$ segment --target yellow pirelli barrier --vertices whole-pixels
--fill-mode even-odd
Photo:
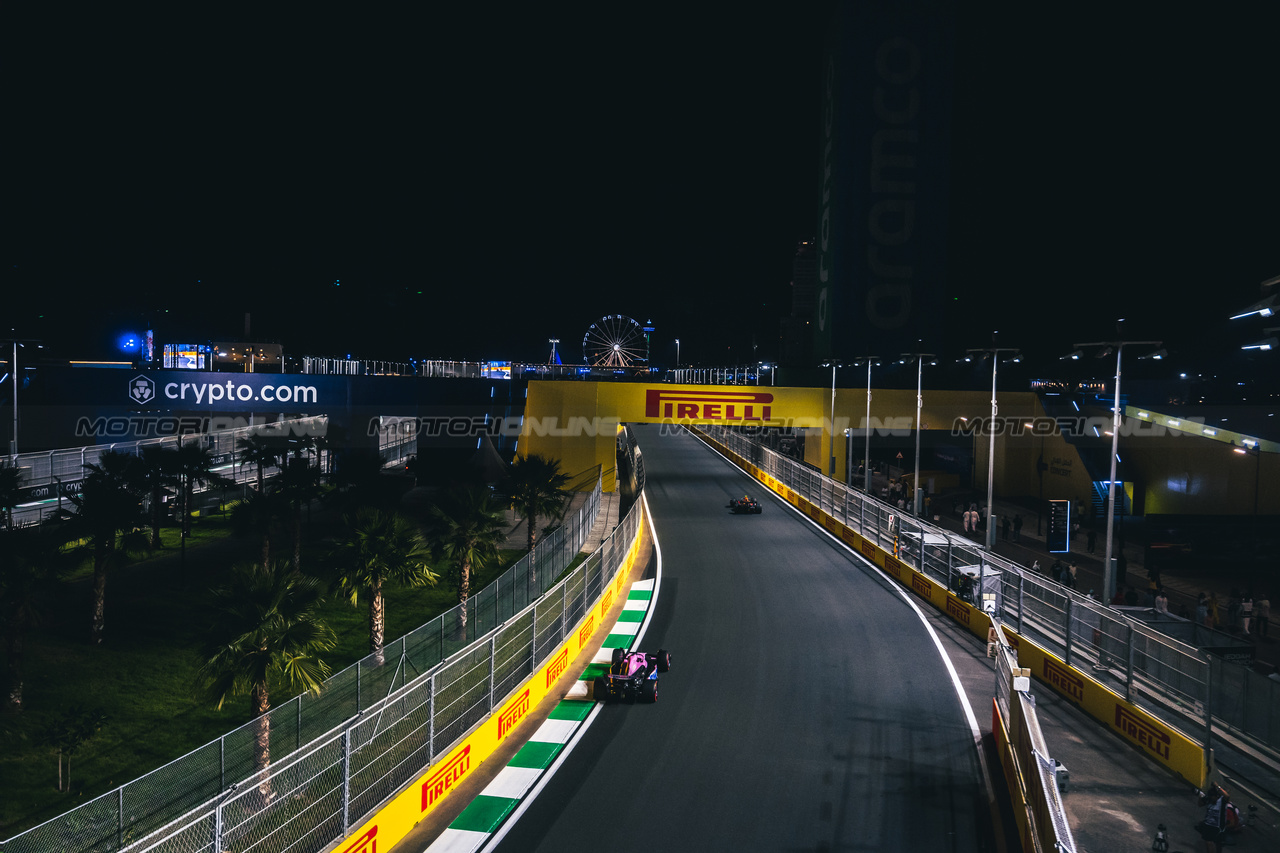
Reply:
[[[1031,669],[1033,676],[1070,701],[1148,756],[1198,788],[1203,788],[1207,772],[1203,751],[1197,743],[1037,645],[1006,627],[1005,634],[1018,653],[1019,666]],[[697,430],[692,430],[695,435],[749,473],[770,490],[817,522],[902,585],[980,638],[985,638],[991,622],[988,616],[932,579],[899,560],[893,553],[861,535],[758,468],[721,443]]]
[[[1020,849],[1024,851],[1032,851],[1036,849],[1032,840],[1032,828],[1029,816],[1029,806],[1026,795],[1027,785],[1021,774],[1014,752],[1006,722],[1001,714],[997,700],[992,698],[992,726],[996,749],[1003,772],[1003,777],[1012,802],[1012,809],[1018,829],[1021,844]]]
[[[383,806],[335,847],[336,853],[367,853],[390,849],[445,800],[449,794],[501,745],[524,718],[548,693],[559,678],[590,644],[593,633],[613,604],[624,591],[642,540],[643,520],[642,515],[634,539],[623,561],[587,615],[576,625],[567,638],[533,675],[514,690],[508,699],[459,743],[432,763],[421,776]],[[635,504],[635,511],[642,512],[642,504]]]

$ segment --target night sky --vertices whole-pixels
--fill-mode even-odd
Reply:
[[[779,318],[790,311],[790,262],[797,239],[814,237],[817,219],[820,44],[831,3],[661,5],[461,4],[451,11],[330,13],[299,6],[278,18],[218,7],[84,8],[27,21],[5,12],[5,325],[69,357],[101,356],[116,331],[153,324],[159,341],[240,336],[251,311],[254,338],[277,339],[295,354],[544,360],[553,336],[570,362],[589,322],[617,312],[656,324],[654,361],[671,360],[679,336],[682,362],[733,363],[775,357]],[[925,344],[941,351],[987,344],[994,328],[1005,344],[1052,356],[1074,341],[1111,336],[1121,315],[1131,336],[1164,338],[1174,352],[1222,351],[1263,337],[1261,321],[1230,327],[1225,316],[1258,299],[1258,282],[1280,273],[1280,74],[1270,17],[1156,3],[1044,5],[963,3],[957,34],[947,340]]]

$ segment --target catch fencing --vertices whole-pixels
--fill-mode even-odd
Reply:
[[[66,448],[20,454],[14,459],[21,472],[20,488],[24,494],[24,501],[37,502],[14,509],[14,523],[22,526],[39,523],[58,514],[60,504],[52,499],[79,494],[83,481],[88,474],[87,466],[99,464],[104,454],[111,453],[140,456],[151,447],[175,450],[187,445],[198,444],[210,451],[217,473],[240,484],[256,481],[256,466],[241,463],[238,442],[255,434],[267,435],[323,437],[327,426],[327,416],[286,420],[267,424],[73,448]],[[388,453],[388,447],[406,439],[385,431],[380,437],[383,453]],[[325,466],[327,452],[313,449],[318,465]],[[263,474],[275,474],[276,468],[268,467]],[[69,502],[61,508],[70,511],[72,507]],[[205,491],[204,486],[197,486],[196,493]]]
[[[1280,684],[1237,664],[1210,655],[990,551],[963,536],[906,515],[902,509],[865,494],[798,461],[768,449],[742,432],[720,426],[699,426],[700,431],[746,459],[814,505],[979,607],[984,596],[993,596],[1000,619],[1017,632],[1155,716],[1208,747],[1214,725],[1247,739],[1256,750],[1280,750]]]
[[[318,851],[339,838],[361,816],[415,776],[493,708],[515,684],[526,678],[598,596],[602,582],[617,568],[638,526],[638,513],[631,512],[593,555],[561,581],[560,577],[575,560],[595,522],[602,498],[600,479],[587,500],[503,575],[461,604],[383,648],[383,660],[372,654],[327,679],[320,693],[304,693],[213,742],[61,816],[0,843],[0,853],[112,853],[120,851]],[[273,758],[265,772],[258,757],[265,744]]]

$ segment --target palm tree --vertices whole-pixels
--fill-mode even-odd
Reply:
[[[215,463],[211,451],[206,447],[196,443],[182,445],[177,452],[177,471],[183,496],[182,529],[183,536],[189,536],[191,529],[191,508],[195,485],[200,484],[217,488],[227,488],[235,486],[234,481],[214,472]]]
[[[324,591],[318,580],[294,573],[288,562],[278,561],[262,572],[255,566],[242,564],[234,567],[228,585],[211,592],[211,622],[202,651],[203,663],[196,678],[219,709],[232,696],[249,695],[252,714],[257,721],[254,754],[255,772],[264,774],[258,789],[265,796],[271,796],[264,776],[270,762],[270,695],[281,681],[294,691],[320,692],[330,669],[317,655],[335,647],[335,633],[319,618],[318,609]]]
[[[536,541],[537,521],[539,517],[559,518],[568,497],[565,487],[571,479],[569,475],[560,471],[560,461],[534,454],[517,458],[510,468],[506,485],[506,494],[519,515],[526,520],[528,528],[528,550],[532,552]]]
[[[48,524],[35,528],[5,531],[0,538],[0,631],[5,642],[7,665],[7,680],[6,701],[9,708],[19,712],[23,706],[23,660],[27,633],[41,622],[43,602],[55,593],[60,576],[66,567],[61,550],[62,540],[55,531],[56,525]]]
[[[458,591],[459,609],[459,630],[465,636],[467,619],[466,606],[469,595],[472,569],[482,568],[498,556],[498,546],[505,538],[505,513],[493,500],[484,487],[468,486],[454,489],[443,503],[432,507],[430,539],[434,554],[450,561],[451,577]]]
[[[257,489],[260,494],[264,487],[264,468],[276,464],[283,454],[283,450],[261,435],[253,434],[246,438],[237,439],[237,446],[240,452],[240,462],[255,465],[257,470]]]
[[[311,500],[321,493],[318,470],[309,465],[307,460],[296,457],[286,464],[280,474],[278,487],[271,496],[279,499],[282,509],[288,515],[293,545],[293,563],[295,572],[300,571],[303,509],[310,504]]]
[[[102,643],[105,624],[105,586],[108,569],[130,551],[146,544],[146,535],[138,532],[145,524],[141,506],[141,496],[137,489],[136,465],[141,464],[138,457],[107,451],[100,458],[98,464],[87,464],[88,475],[82,483],[81,493],[70,498],[77,511],[68,526],[74,535],[88,540],[93,553],[94,571],[91,617],[91,641],[96,645]]]
[[[133,473],[136,479],[136,486],[149,497],[150,533],[150,547],[155,550],[162,547],[160,533],[162,521],[162,511],[163,499],[178,483],[178,450],[159,446],[149,446],[142,449],[140,457],[142,465],[134,466]]]
[[[380,667],[384,662],[385,610],[384,587],[389,584],[412,586],[434,586],[438,579],[427,563],[430,550],[422,535],[413,523],[400,514],[368,507],[360,510],[354,518],[347,518],[348,531],[339,541],[331,555],[336,586],[356,607],[360,592],[368,593],[369,601],[370,650]]]
[[[259,566],[266,572],[270,564],[272,537],[276,531],[284,508],[281,501],[277,495],[251,491],[245,500],[236,505],[232,512],[232,522],[237,534],[256,537],[260,543],[260,555]]]
[[[20,467],[15,463],[0,462],[0,509],[3,510],[7,527],[12,528],[13,524],[12,510],[21,502],[21,484],[22,476]]]

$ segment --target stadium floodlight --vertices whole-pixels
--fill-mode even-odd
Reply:
[[[1241,346],[1241,350],[1250,350],[1269,351],[1275,349],[1280,349],[1280,338],[1273,336],[1260,341]],[[1265,329],[1269,332],[1276,331],[1280,331],[1280,327],[1273,329]]]

